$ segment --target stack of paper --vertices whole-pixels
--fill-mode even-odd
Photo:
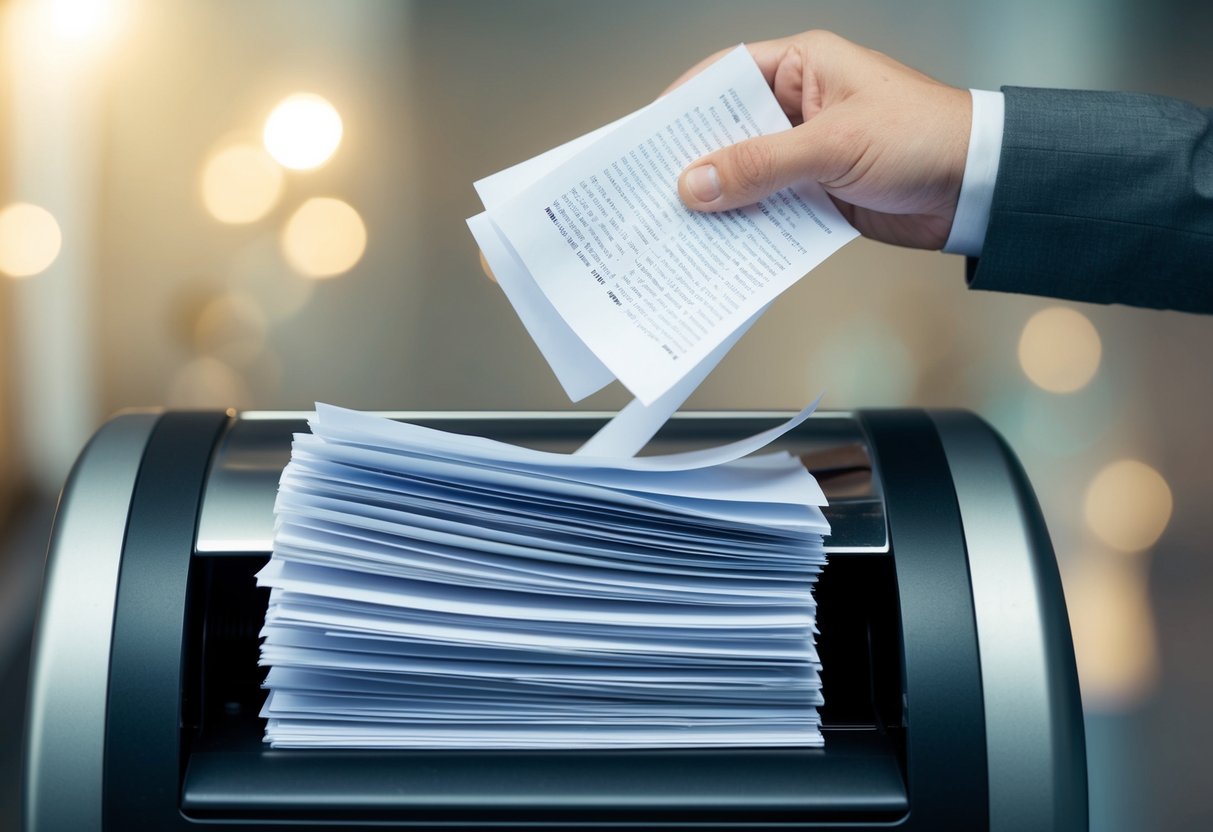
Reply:
[[[275,747],[448,748],[615,748],[822,744],[816,707],[821,703],[812,586],[823,564],[824,498],[814,478],[786,452],[744,458],[802,422],[811,410],[766,433],[715,449],[631,460],[539,452],[480,438],[452,434],[322,405],[311,422],[312,434],[298,434],[281,481],[273,555],[257,580],[271,589],[260,662],[268,666],[265,739]]]

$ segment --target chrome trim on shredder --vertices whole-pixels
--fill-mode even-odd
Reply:
[[[607,420],[617,415],[617,411],[598,411],[580,410],[558,411],[461,411],[423,411],[402,410],[398,411],[366,411],[374,415],[401,420],[449,420],[492,421],[504,419],[571,420]],[[710,420],[722,418],[750,418],[786,420],[797,414],[794,410],[721,410],[717,411],[681,411],[670,417],[679,420]],[[247,421],[286,420],[306,420],[315,416],[315,411],[240,411],[236,418]],[[815,411],[809,418],[852,417],[852,411]]]
[[[89,831],[102,829],[102,785],[105,725],[111,637],[120,562],[130,504],[145,446],[159,415],[150,412],[119,415],[101,428],[84,450],[67,481],[61,497],[47,556],[42,605],[33,647],[25,745],[25,778],[23,786],[23,828],[28,832]]]
[[[1061,601],[1042,592],[1042,557],[1052,559],[1051,547],[1043,552],[1031,529],[1032,494],[1024,494],[1008,471],[1008,460],[994,431],[971,412],[939,411],[932,413],[952,474],[967,546],[977,632],[986,724],[989,790],[990,832],[1086,832],[1085,811],[1079,810],[1073,788],[1086,788],[1085,777],[1070,769],[1068,750],[1058,747],[1068,733],[1058,722],[1069,718],[1064,703],[1076,695],[1052,658],[1048,639],[1060,637],[1043,617],[1046,606]]]

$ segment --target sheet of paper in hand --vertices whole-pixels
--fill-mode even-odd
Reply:
[[[677,195],[677,176],[688,163],[713,150],[755,136],[791,128],[749,51],[741,46],[688,82],[640,111],[476,184],[487,211],[468,222],[497,278],[569,395],[576,400],[618,378],[646,407],[679,392],[683,400],[695,388],[686,379],[702,379],[773,299],[857,235],[819,186],[812,182],[789,187],[755,205],[714,215],[687,210]]]

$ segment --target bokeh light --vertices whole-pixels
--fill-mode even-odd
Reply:
[[[127,3],[122,0],[43,0],[43,9],[54,35],[67,44],[76,45],[104,42],[113,37],[127,13]]]
[[[1019,361],[1024,372],[1033,383],[1045,390],[1055,393],[1069,393],[1079,390],[1089,383],[1098,369],[1101,356],[1101,340],[1093,324],[1082,313],[1063,307],[1049,307],[1036,313],[1028,320],[1022,332],[1018,348]]]
[[[336,198],[320,197],[307,200],[289,219],[283,232],[281,241],[284,255],[293,268],[303,275],[311,277],[331,277],[346,272],[360,260],[365,250],[367,239],[365,225],[356,210],[346,203]]]
[[[280,234],[266,233],[249,240],[234,251],[223,281],[230,291],[251,297],[271,324],[289,320],[302,309],[316,290],[316,281],[299,279],[282,257]]]
[[[1157,541],[1169,522],[1173,504],[1171,491],[1165,479],[1152,467],[1138,460],[1124,459],[1107,464],[1095,477],[1086,491],[1084,514],[1088,527],[1106,545],[1123,552],[1137,552],[1147,549]]]
[[[322,96],[309,93],[298,93],[287,97],[274,108],[264,126],[263,139],[266,150],[282,166],[296,170],[308,170],[321,166],[334,154],[341,141],[343,130],[342,120],[336,109]]]
[[[62,235],[58,224],[53,215],[42,207],[26,203],[14,203],[0,211],[0,271],[12,277],[29,277],[43,272],[55,261],[61,249]]]
[[[227,146],[214,153],[205,164],[200,182],[203,202],[209,213],[220,222],[231,224],[251,223],[264,217],[277,203],[282,193],[284,176],[282,170],[261,146],[245,142],[238,142]]]
[[[229,407],[246,408],[252,403],[249,387],[243,375],[226,363],[216,358],[205,356],[193,360],[181,367],[172,380],[166,395],[166,404],[171,407],[182,408],[224,408]]]
[[[194,318],[191,336],[192,344],[199,353],[215,357],[231,365],[246,366],[258,359],[266,345],[268,330],[266,315],[256,301],[248,294],[231,292],[217,295],[201,306]]]
[[[1106,440],[1117,415],[1117,390],[1104,378],[1086,388],[1080,397],[1062,397],[1034,387],[1025,389],[1014,385],[1005,385],[992,391],[976,410],[998,427],[1020,454],[1043,453],[1050,464],[1082,454],[1098,442]]]
[[[1090,711],[1122,712],[1140,703],[1156,686],[1159,669],[1156,631],[1143,561],[1112,557],[1100,552],[1083,552],[1066,571],[1065,592],[1084,706]]]
[[[911,399],[918,381],[918,367],[907,346],[890,328],[885,320],[875,316],[857,316],[847,320],[845,327],[835,331],[815,350],[808,368],[811,389],[825,390],[825,401],[832,407],[901,406]]]

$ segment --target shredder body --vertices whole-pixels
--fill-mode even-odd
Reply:
[[[985,422],[966,412],[905,409],[816,414],[775,445],[801,456],[829,496],[828,564],[816,589],[822,666],[824,748],[564,751],[274,750],[263,744],[258,636],[268,596],[253,579],[271,552],[274,496],[294,433],[306,431],[306,413],[146,412],[121,414],[102,427],[81,454],[62,495],[52,535],[33,654],[25,747],[23,822],[28,832],[117,830],[517,829],[731,829],[1073,832],[1087,829],[1086,763],[1078,686],[1068,621],[1054,554],[1032,489],[1011,450]],[[415,413],[388,414],[442,429],[552,450],[572,450],[604,423],[607,413]],[[670,452],[724,442],[771,427],[787,413],[680,413],[664,427],[652,448]]]

